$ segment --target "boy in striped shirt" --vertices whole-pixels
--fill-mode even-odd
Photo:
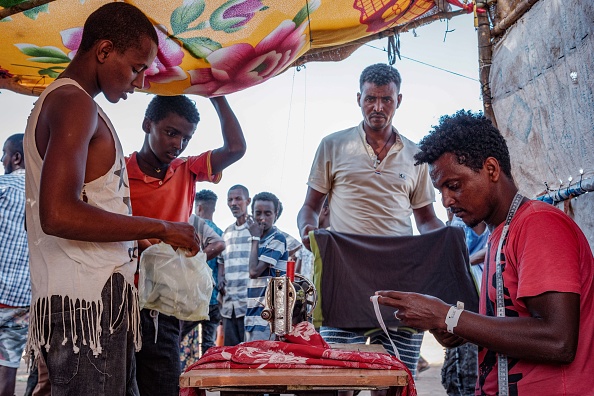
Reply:
[[[271,277],[285,275],[288,256],[288,251],[285,237],[274,225],[278,216],[279,200],[275,195],[269,192],[262,192],[254,196],[252,200],[252,216],[248,216],[247,223],[251,235],[251,249],[249,259],[249,270],[247,312],[245,318],[245,341],[268,340],[271,334],[268,322],[261,318],[266,288]]]

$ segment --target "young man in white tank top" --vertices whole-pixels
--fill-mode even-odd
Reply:
[[[155,238],[187,250],[192,255],[199,251],[199,243],[192,225],[131,216],[128,182],[124,156],[117,136],[109,120],[93,99],[101,91],[110,102],[115,103],[143,85],[145,72],[157,55],[158,39],[153,25],[140,10],[129,4],[117,2],[106,4],[91,14],[85,23],[80,46],[74,58],[58,79],[47,88],[36,103],[29,119],[25,136],[27,219],[32,288],[31,318],[28,349],[46,361],[53,395],[132,395],[138,393],[133,374],[134,350],[141,347],[137,295],[132,281],[137,258],[136,240]]]

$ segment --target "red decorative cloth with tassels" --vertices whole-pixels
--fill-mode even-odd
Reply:
[[[324,341],[320,335],[309,322],[302,322],[294,327],[293,331],[285,336],[285,341],[254,341],[242,343],[236,346],[211,347],[201,359],[189,367],[186,371],[205,369],[289,369],[351,368],[366,369],[405,370],[408,375],[408,384],[401,395],[410,396],[416,396],[417,394],[412,375],[406,366],[398,359],[386,353],[349,351],[333,349]],[[179,396],[196,396],[194,388],[182,388]]]

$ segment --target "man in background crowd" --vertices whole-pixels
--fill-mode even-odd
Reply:
[[[16,375],[27,338],[31,294],[28,247],[25,226],[25,164],[23,152],[23,134],[14,134],[7,139],[3,146],[2,153],[2,162],[5,174],[0,177],[0,396],[11,396],[15,393]]]
[[[244,319],[247,309],[247,285],[249,277],[249,256],[251,249],[251,235],[246,222],[248,215],[247,209],[251,201],[248,189],[242,185],[234,185],[228,191],[227,204],[237,222],[228,226],[223,235],[226,248],[218,258],[219,274],[218,278],[221,303],[221,314],[223,322],[224,338],[224,346],[230,346],[237,345],[245,340],[245,332]]]
[[[209,319],[201,321],[194,327],[190,329],[186,328],[192,323],[188,322],[184,322],[182,330],[181,357],[182,365],[182,371],[199,358],[198,351],[198,343],[200,346],[200,356],[204,354],[210,347],[215,346],[217,331],[221,321],[220,310],[218,300],[218,273],[217,258],[215,257],[206,262],[212,271],[214,285],[209,305]],[[223,232],[213,221],[213,216],[216,209],[216,205],[218,197],[213,191],[204,189],[195,194],[195,209],[196,215],[204,221],[217,235],[222,236]],[[199,325],[201,328],[199,332]]]

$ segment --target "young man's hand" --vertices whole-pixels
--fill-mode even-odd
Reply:
[[[263,233],[264,226],[260,224],[254,220],[253,216],[249,215],[248,214],[246,221],[250,234],[255,237],[260,237],[264,234]]]
[[[199,237],[195,231],[194,226],[186,222],[174,222],[164,221],[165,227],[165,234],[162,241],[174,247],[187,250],[187,256],[191,257],[196,255],[200,250],[200,242]]]

